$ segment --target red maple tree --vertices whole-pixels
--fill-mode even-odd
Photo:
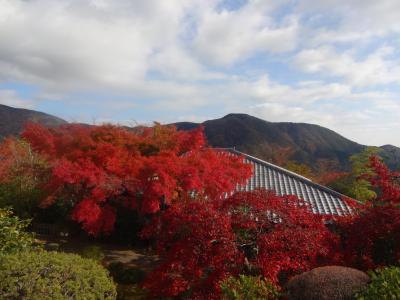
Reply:
[[[223,201],[207,199],[203,201],[183,203],[164,211],[146,227],[143,233],[144,237],[154,239],[161,259],[161,265],[152,272],[144,284],[155,297],[165,296],[170,297],[186,296],[192,299],[219,299],[219,283],[226,277],[240,273],[262,275],[277,284],[293,275],[320,265],[336,262],[337,254],[338,238],[326,228],[321,217],[314,215],[303,201],[293,196],[277,196],[272,191],[257,190],[252,192],[243,192],[237,193]]]
[[[218,152],[207,147],[202,128],[190,131],[178,131],[172,126],[164,126],[157,124],[153,127],[139,129],[135,131],[112,125],[95,126],[75,125],[65,125],[54,128],[47,128],[37,124],[28,124],[22,135],[25,140],[29,142],[33,149],[45,157],[51,165],[52,176],[45,186],[48,197],[42,202],[43,206],[51,205],[54,201],[69,201],[73,207],[72,218],[81,224],[88,233],[95,235],[112,232],[115,219],[115,209],[120,206],[136,210],[143,214],[154,214],[164,206],[172,205],[190,194],[192,198],[199,197],[219,198],[225,192],[233,190],[236,184],[244,182],[251,173],[251,167],[243,162],[242,157],[234,157],[222,152]]]
[[[257,190],[252,192],[244,192],[235,194],[222,204],[223,210],[231,216],[233,223],[232,227],[237,234],[239,243],[245,251],[252,268],[258,269],[265,277],[276,283],[286,279],[297,273],[305,271],[317,266],[338,261],[341,256],[337,255],[338,238],[325,226],[323,217],[312,213],[308,204],[295,196],[290,195],[278,196],[273,191]]]
[[[219,299],[219,285],[220,281],[231,275],[236,275],[243,265],[244,257],[237,247],[229,216],[221,214],[209,200],[195,202],[191,201],[179,203],[163,212],[148,225],[142,233],[144,238],[152,238],[156,241],[157,251],[162,262],[148,277],[143,286],[150,290],[150,295],[154,297],[173,297],[186,295],[192,299]]]
[[[378,197],[369,203],[358,208],[358,212],[349,218],[343,219],[340,223],[340,228],[344,250],[344,255],[346,264],[363,270],[373,269],[380,266],[400,264],[400,196],[399,173],[390,171],[386,165],[376,156],[370,157],[370,165],[373,170],[373,175],[366,175],[365,178],[369,180],[377,191]]]

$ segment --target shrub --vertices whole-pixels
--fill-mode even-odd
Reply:
[[[30,223],[28,220],[21,220],[16,216],[14,216],[11,210],[7,209],[0,209],[0,254],[4,254],[13,253],[24,250],[32,248],[34,241],[33,235],[24,231]]]
[[[377,270],[369,272],[371,279],[371,283],[367,287],[367,288],[357,294],[356,298],[360,300],[379,299],[385,300],[386,299],[400,299],[400,268],[392,266]]]
[[[33,150],[29,143],[23,140],[15,138],[6,138],[0,145],[0,207],[6,207],[11,206],[15,214],[24,218],[30,218],[34,216],[37,210],[38,204],[44,195],[44,189],[41,188],[49,177],[49,165],[44,157]]]
[[[105,255],[102,250],[101,247],[97,246],[87,246],[82,250],[81,255],[82,257],[95,260],[101,262],[105,257]]]
[[[116,288],[107,271],[99,264],[91,260],[86,259],[74,254],[40,251],[34,252],[22,252],[0,256],[0,299],[8,300],[21,299],[43,300],[58,299],[116,299]]]
[[[316,300],[330,299],[341,300],[353,299],[353,295],[367,285],[370,280],[368,275],[361,271],[351,268],[336,266],[324,267],[316,268],[310,271],[294,277],[289,281],[286,287],[287,298],[290,300],[299,300],[301,299]]]
[[[279,295],[277,288],[270,282],[265,280],[258,276],[252,276],[240,275],[239,278],[230,277],[222,282],[221,285],[222,299],[229,300],[233,300],[252,299],[256,300],[260,299],[266,299],[270,300],[274,299],[278,299]]]

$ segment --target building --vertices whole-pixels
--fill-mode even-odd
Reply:
[[[246,162],[253,166],[253,174],[246,184],[237,186],[237,191],[249,191],[261,188],[275,191],[279,195],[295,195],[303,200],[310,205],[313,213],[323,215],[341,216],[353,213],[350,207],[343,199],[345,196],[335,191],[314,182],[307,178],[278,166],[241,152],[234,149],[223,149],[233,155],[240,155],[244,157]]]

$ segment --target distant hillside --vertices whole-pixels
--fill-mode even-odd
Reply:
[[[217,147],[234,147],[238,150],[274,163],[284,166],[288,160],[292,160],[309,165],[316,171],[323,170],[349,170],[348,157],[363,150],[366,146],[354,142],[326,128],[316,125],[302,123],[276,122],[270,122],[245,114],[230,114],[222,118],[200,123],[180,122],[175,124],[179,130],[187,130],[195,128],[201,125],[205,127],[205,132],[210,145]],[[14,108],[0,104],[0,140],[6,136],[19,134],[27,122],[36,122],[48,126],[56,126],[67,123],[66,121],[51,115],[31,110]],[[380,147],[381,151],[380,155],[384,158],[386,163],[393,169],[400,167],[400,148],[390,145]]]
[[[3,105],[0,104],[0,140],[5,137],[12,135],[18,135],[22,130],[24,126],[27,122],[33,122],[42,124],[46,126],[57,126],[62,124],[67,123],[66,121],[54,116],[40,112],[34,111],[32,110],[15,108]]]
[[[235,147],[239,150],[269,161],[282,165],[288,160],[292,160],[309,165],[317,171],[322,168],[332,170],[348,170],[350,166],[348,160],[350,156],[363,150],[366,146],[359,144],[348,139],[329,129],[317,125],[302,123],[276,122],[268,122],[246,114],[230,114],[222,118],[206,121],[201,124],[185,122],[175,123],[178,129],[184,130],[193,129],[200,125],[204,126],[206,135],[210,144],[215,147]],[[391,145],[381,146],[382,154],[386,161],[392,168],[400,166],[400,148]]]

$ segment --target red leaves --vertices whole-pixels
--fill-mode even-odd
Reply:
[[[84,199],[75,206],[72,215],[72,219],[77,222],[82,224],[83,229],[89,233],[96,236],[101,233],[108,234],[112,232],[115,221],[115,212],[114,208],[109,205],[100,206],[100,204],[91,199]]]
[[[160,266],[156,268],[145,283],[144,286],[150,289],[153,296],[175,297],[190,289],[191,298],[208,299],[218,299],[219,281],[237,272],[239,267],[243,262],[243,256],[237,248],[231,226],[229,216],[221,215],[209,201],[201,202],[178,203],[167,210],[154,220],[143,232],[143,237],[156,239],[158,252],[162,260]]]
[[[358,208],[358,213],[351,218],[347,218],[342,220],[339,225],[344,251],[344,256],[346,264],[364,270],[373,269],[380,266],[398,264],[400,257],[400,210],[399,206],[400,200],[400,188],[398,180],[399,176],[398,172],[391,172],[377,156],[370,157],[370,165],[373,170],[373,175],[365,175],[364,177],[369,180],[377,190],[378,197],[372,201],[371,205],[366,205]]]
[[[390,205],[369,207],[353,218],[342,223],[340,227],[343,243],[345,259],[346,264],[363,270],[373,269],[379,266],[397,264],[400,259],[400,208]]]
[[[373,170],[375,175],[366,176],[370,181],[374,187],[378,188],[380,193],[379,195],[378,202],[382,202],[390,204],[400,204],[400,188],[399,184],[400,172],[391,172],[385,164],[376,156],[370,156],[370,165]]]
[[[148,278],[145,285],[155,297],[178,297],[187,292],[190,298],[207,299],[219,299],[219,282],[228,276],[240,272],[260,273],[276,283],[281,275],[289,277],[294,274],[331,261],[337,246],[337,238],[326,228],[321,219],[311,213],[303,202],[292,196],[278,196],[271,192],[260,190],[259,191],[238,193],[222,202],[220,198],[177,204],[164,211],[145,228],[142,236],[155,239],[162,263]]]
[[[278,196],[271,192],[261,190],[257,191],[236,194],[223,203],[223,207],[232,217],[234,231],[240,233],[238,237],[241,244],[251,246],[249,258],[254,267],[260,269],[262,274],[274,282],[278,282],[279,276],[283,274],[288,277],[298,272],[308,270],[330,259],[337,246],[337,238],[326,227],[323,223],[322,218],[311,213],[304,201],[292,196]]]
[[[67,199],[74,202],[74,219],[81,223],[84,229],[93,234],[99,234],[103,232],[110,232],[114,218],[113,213],[107,214],[103,212],[108,208],[112,211],[121,206],[138,210],[141,214],[153,214],[160,210],[162,204],[171,205],[191,196],[218,197],[224,193],[233,190],[237,183],[243,183],[251,174],[251,167],[244,164],[242,159],[230,157],[207,148],[202,128],[187,132],[181,132],[170,126],[162,126],[157,124],[153,127],[132,131],[109,125],[98,126],[66,125],[55,128],[46,128],[36,124],[30,124],[24,131],[23,136],[34,149],[50,161],[52,175],[50,180],[46,185],[47,195],[41,206],[50,205],[59,199]],[[107,226],[96,221],[99,217],[94,213],[86,218],[82,212],[88,205],[89,198],[93,209],[97,210],[96,205],[101,207],[101,213],[107,216]]]

